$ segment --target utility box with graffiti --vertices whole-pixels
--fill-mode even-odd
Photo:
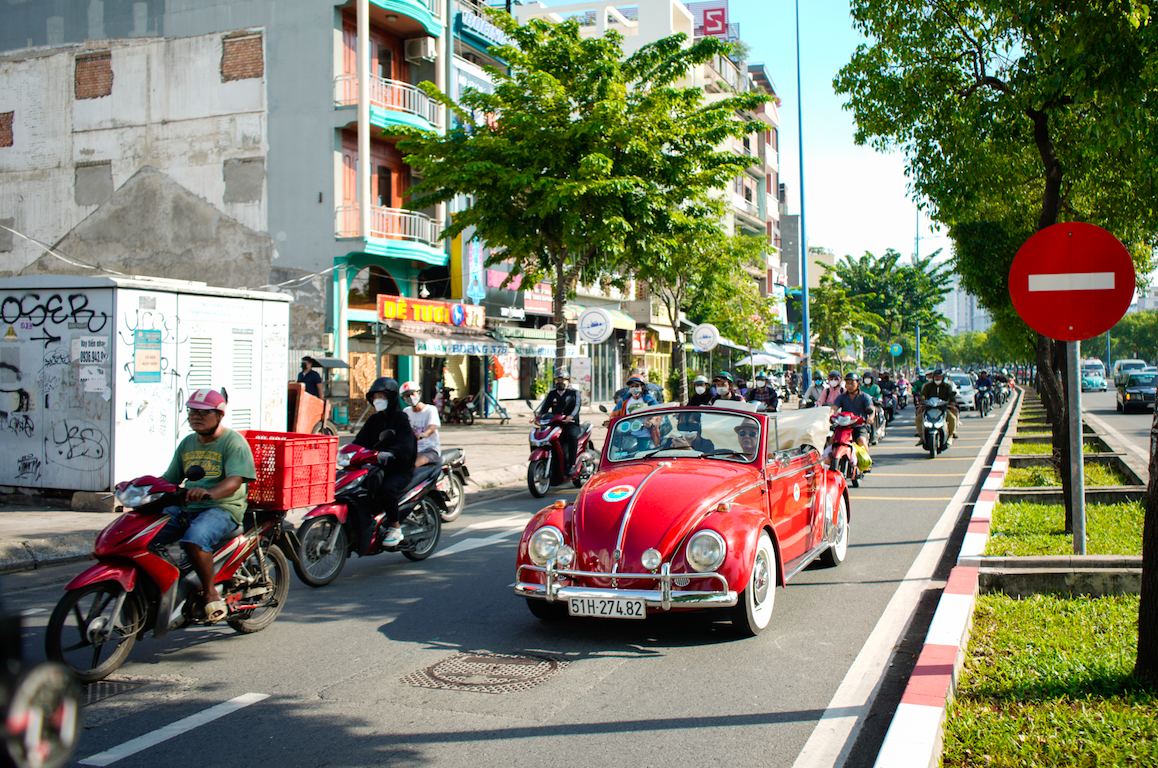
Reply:
[[[233,429],[284,430],[286,426],[286,379],[288,344],[289,297],[276,293],[214,288],[198,283],[143,277],[85,277],[41,275],[0,279],[0,446],[0,486],[102,492],[121,480],[165,471],[179,439],[190,432],[183,405],[192,389],[226,387],[229,399],[225,425]]]

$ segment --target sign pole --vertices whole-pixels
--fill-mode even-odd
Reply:
[[[1073,552],[1077,555],[1086,555],[1083,441],[1081,410],[1081,393],[1078,362],[1080,342],[1069,340],[1066,344],[1067,358],[1067,398],[1069,405],[1067,417],[1069,428],[1070,464],[1069,468],[1072,494]]]

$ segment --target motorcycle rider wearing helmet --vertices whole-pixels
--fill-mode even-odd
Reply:
[[[715,450],[714,442],[702,436],[701,414],[694,412],[680,412],[676,418],[676,432],[664,439],[658,446],[664,449],[673,449],[686,448],[698,451],[702,453],[709,453]]]
[[[956,436],[956,430],[958,422],[958,406],[956,402],[956,388],[945,376],[942,369],[938,368],[929,373],[931,380],[926,382],[922,388],[920,394],[921,403],[916,412],[917,447],[922,447],[924,443],[924,438],[920,431],[922,427],[922,416],[927,407],[926,403],[929,398],[937,397],[949,404],[945,414],[949,435],[946,443],[951,445]]]
[[[609,416],[612,419],[632,414],[634,412],[657,404],[657,400],[647,391],[645,383],[639,375],[632,375],[627,381],[628,394],[611,412]],[[656,446],[659,435],[652,425],[646,424],[630,432],[630,436],[636,438],[639,450]]]
[[[869,437],[869,426],[874,420],[874,410],[871,397],[860,389],[860,376],[852,371],[844,376],[844,392],[840,394],[832,405],[831,416],[841,412],[849,412],[864,419],[865,424],[853,427],[852,433],[854,441],[867,450]]]
[[[985,370],[981,370],[978,374],[977,378],[974,384],[976,390],[975,397],[975,407],[980,408],[981,392],[982,388],[995,389],[992,381]],[[992,398],[992,394],[989,396]]]
[[[393,378],[382,377],[375,380],[365,395],[375,412],[367,420],[353,441],[357,446],[378,451],[378,463],[389,471],[369,473],[365,488],[376,497],[385,515],[389,527],[381,543],[385,547],[395,546],[403,541],[399,509],[399,497],[412,480],[417,450],[417,442],[408,418],[403,412],[399,397],[399,385]],[[372,527],[373,515],[359,511],[360,546],[363,553],[367,551],[374,534]],[[384,439],[380,437],[386,431]]]
[[[168,468],[161,477],[176,486],[192,466],[201,466],[206,473],[201,480],[186,480],[186,502],[183,507],[173,506],[164,510],[171,518],[154,538],[151,544],[168,544],[179,541],[203,586],[205,615],[208,622],[216,622],[226,617],[227,610],[213,581],[215,573],[213,554],[218,544],[241,523],[246,506],[247,483],[256,479],[254,457],[246,439],[223,425],[227,400],[225,394],[211,389],[198,389],[192,393],[186,403],[188,422],[194,433],[182,439]]]
[[[559,366],[554,369],[554,389],[548,392],[544,400],[532,415],[529,423],[536,424],[540,416],[548,413],[565,417],[561,435],[566,467],[569,471],[574,462],[581,429],[578,422],[582,401],[578,391],[570,386],[570,377],[567,367]]]
[[[702,375],[697,375],[693,382],[693,393],[689,399],[687,405],[690,406],[698,406],[707,405],[711,402],[713,395],[711,391],[710,383],[706,376]]]
[[[713,383],[716,391],[711,403],[713,404],[719,401],[743,401],[743,397],[733,389],[734,384],[732,375],[726,371],[721,371],[714,376]]]
[[[765,406],[765,411],[774,412],[779,411],[779,395],[775,387],[770,385],[766,372],[762,371],[757,373],[754,379],[754,385],[748,389],[746,396],[747,402],[762,402]]]
[[[441,425],[437,410],[421,401],[420,388],[416,381],[409,381],[401,386],[400,395],[405,406],[404,410],[417,440],[417,456],[415,462],[416,467],[440,462],[441,449],[439,431]]]

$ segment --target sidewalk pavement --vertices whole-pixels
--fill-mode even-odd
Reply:
[[[116,513],[73,511],[66,499],[30,498],[0,495],[0,560],[0,572],[32,569],[56,563],[89,558],[95,536],[117,517]],[[440,431],[443,448],[458,447],[465,449],[470,478],[467,485],[468,502],[470,492],[511,484],[521,484],[525,487],[531,410],[521,401],[503,401],[512,420],[503,425],[498,418],[477,419],[473,425],[444,425]],[[582,420],[594,424],[594,443],[597,449],[602,449],[606,430],[601,426],[606,417],[596,405],[583,408]],[[296,523],[306,510],[302,509],[290,514],[289,519]],[[342,444],[348,442],[353,432],[340,435]]]

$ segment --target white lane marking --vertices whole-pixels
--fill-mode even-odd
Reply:
[[[1028,275],[1028,292],[1069,291],[1111,290],[1115,288],[1115,272],[1091,272],[1089,273],[1065,273]]]
[[[21,615],[27,616],[45,612],[48,610],[45,608],[29,608],[21,611]]]
[[[501,528],[516,528],[520,529],[524,528],[531,518],[531,514],[521,514],[498,519],[481,521],[453,531],[451,535],[457,535],[471,531],[487,530]]]
[[[1148,467],[1149,462],[1149,455],[1148,451],[1141,447],[1112,426],[1104,420],[1092,413],[1084,411],[1082,416],[1092,422],[1094,426],[1109,433],[1121,442],[1128,451],[1132,453]]]
[[[870,710],[894,650],[907,628],[914,609],[926,589],[973,487],[983,471],[999,431],[1009,420],[1014,409],[1007,408],[974,460],[953,498],[946,507],[847,673],[793,765],[793,768],[831,768],[844,764],[852,747],[859,729]]]
[[[78,761],[80,765],[97,766],[107,766],[236,711],[268,698],[269,694],[255,693],[247,693],[139,737],[106,751]]]
[[[522,490],[499,497],[485,499],[467,503],[464,505],[464,509],[483,504],[492,504],[514,498],[519,497],[524,497],[529,495],[526,490]],[[491,489],[482,489],[486,491]]]
[[[521,533],[524,527],[510,529],[488,537],[466,539],[444,549],[437,551],[427,559],[433,559],[439,557],[463,552],[502,542],[513,535]]]

